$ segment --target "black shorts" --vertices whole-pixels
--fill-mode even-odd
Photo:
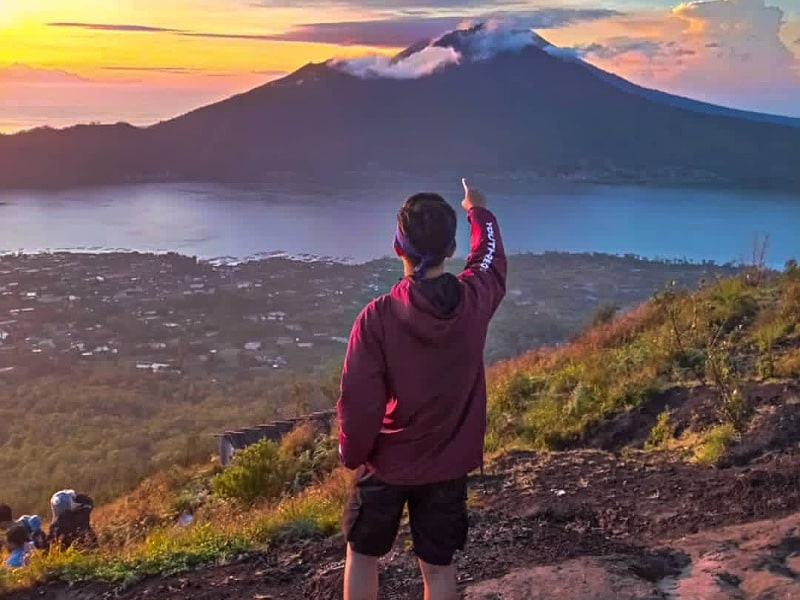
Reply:
[[[467,503],[467,476],[444,482],[413,486],[399,486],[386,483],[362,469],[344,510],[344,534],[353,551],[367,556],[382,557],[390,551],[396,539],[404,507],[408,503],[410,524],[415,553],[418,558],[431,565],[446,566],[451,564],[456,551],[464,548],[468,532]]]

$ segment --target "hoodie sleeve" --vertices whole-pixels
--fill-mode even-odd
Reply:
[[[467,216],[471,226],[470,251],[465,269],[461,275],[461,279],[475,291],[480,306],[485,308],[491,317],[497,309],[506,292],[507,261],[499,228],[496,217],[487,208],[471,208]]]
[[[381,342],[379,317],[376,302],[372,302],[357,317],[351,332],[344,362],[337,408],[339,427],[339,459],[348,469],[355,469],[367,462],[381,429],[388,399],[385,358]]]

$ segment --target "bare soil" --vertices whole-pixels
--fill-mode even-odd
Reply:
[[[703,388],[671,390],[637,409],[600,424],[567,450],[550,454],[512,453],[497,460],[483,477],[473,477],[470,545],[457,558],[462,597],[469,600],[545,599],[576,600],[781,600],[800,597],[800,411],[796,384],[772,384],[754,387],[750,430],[730,449],[719,468],[688,464],[669,454],[638,452],[663,406],[673,406],[677,427],[699,427],[714,424],[714,392]],[[71,588],[57,582],[9,596],[15,600],[108,599],[144,600],[149,598],[215,600],[225,598],[320,600],[341,597],[344,543],[340,535],[326,540],[281,540],[268,551],[242,556],[231,562],[180,575],[146,580],[124,590],[100,584]],[[381,562],[382,599],[416,600],[423,597],[408,531],[404,526],[394,550]]]

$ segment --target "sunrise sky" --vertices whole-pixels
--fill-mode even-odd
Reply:
[[[730,106],[800,116],[800,0],[719,0],[682,4],[659,0],[589,0],[528,2],[511,0],[408,0],[396,2],[369,0],[0,0],[0,133],[45,125],[60,126],[89,121],[151,123],[245,90],[285,74],[310,61],[395,50],[455,27],[465,19],[500,16],[532,28],[556,45],[576,48],[586,60],[641,84]]]

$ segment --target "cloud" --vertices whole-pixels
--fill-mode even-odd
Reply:
[[[0,68],[0,82],[7,86],[18,85],[47,85],[52,84],[71,85],[85,83],[90,81],[73,73],[56,69],[47,69],[34,67],[20,63],[15,63],[5,67]],[[4,88],[0,85],[0,92]]]
[[[586,57],[595,57],[603,59],[611,59],[629,53],[638,53],[650,57],[655,56],[663,52],[665,45],[664,43],[651,40],[630,38],[617,38],[608,40],[603,43],[595,43],[582,47],[578,48]]]
[[[784,13],[779,7],[771,6],[764,0],[708,0],[679,4],[670,11],[626,16],[601,22],[604,31],[620,34],[576,45],[576,50],[589,61],[604,69],[615,72],[640,84],[707,101],[740,108],[800,116],[800,59],[792,52],[791,37],[786,38]]]
[[[780,7],[766,5],[765,0],[709,0],[701,2],[682,3],[673,9],[672,14],[684,23],[684,35],[689,42],[698,42],[716,51],[704,54],[703,59],[709,68],[716,63],[723,69],[726,64],[746,62],[754,64],[759,71],[771,77],[778,73],[785,75],[785,71],[795,63],[795,57],[780,37],[784,14]]]
[[[105,66],[102,70],[128,72],[143,72],[158,73],[182,75],[186,75],[196,73],[207,73],[204,69],[184,67],[144,67],[122,66]]]
[[[616,10],[601,8],[588,9],[566,8],[552,8],[542,8],[530,11],[491,13],[499,18],[510,17],[515,19],[519,23],[535,29],[548,29],[562,27],[582,22],[596,21],[609,18],[622,16],[624,14]]]
[[[46,24],[50,27],[71,28],[100,31],[131,32],[156,33],[178,33],[182,30],[131,24],[108,24],[92,23],[70,22],[53,22]]]
[[[422,40],[431,38],[458,26],[462,19],[457,17],[437,17],[421,18],[405,17],[405,18],[323,23],[311,23],[298,25],[284,33],[272,36],[273,40],[382,47],[397,47],[406,46]]]
[[[198,31],[156,27],[146,25],[69,22],[48,23],[52,27],[74,28],[90,30],[129,33],[165,33],[188,37],[211,39],[262,41],[266,42],[281,41],[319,43],[350,46],[403,47],[428,39],[455,28],[463,21],[463,17],[434,15],[420,10],[407,10],[398,15],[388,15],[383,18],[369,20],[298,24],[284,33],[270,34]],[[512,19],[520,26],[536,29],[548,29],[567,26],[575,23],[593,21],[620,15],[618,11],[608,9],[543,7],[533,10],[524,10],[511,12],[500,10],[482,15],[483,19]],[[460,7],[472,5],[486,9],[509,7],[516,4],[512,2],[497,2],[488,4],[484,0],[464,5],[459,3]],[[394,8],[390,2],[377,2],[371,2],[374,7]],[[446,2],[436,6],[448,6]],[[424,2],[417,6],[428,6]]]
[[[261,75],[272,78],[282,77],[288,74],[288,72],[284,70],[255,70],[251,72],[256,75]]]
[[[9,67],[0,67],[0,132],[13,132],[39,126],[61,127],[93,121],[109,123],[125,121],[140,125],[147,125],[251,89],[280,74],[271,72],[269,78],[263,73],[200,73],[192,77],[160,76],[106,80],[101,78],[87,79],[65,71],[37,68],[25,65],[13,65]]]
[[[215,39],[232,39],[239,40],[262,41],[275,41],[276,39],[275,35],[249,34],[223,33],[209,32],[197,32],[187,31],[185,32],[179,32],[178,35],[188,37]]]
[[[251,7],[279,8],[323,7],[327,8],[338,7],[353,7],[371,9],[383,9],[396,11],[406,9],[452,9],[460,11],[464,9],[481,8],[503,6],[520,6],[519,0],[402,0],[398,1],[392,0],[261,0],[247,2]]]
[[[127,33],[162,33],[173,34],[182,36],[215,39],[234,39],[258,41],[273,41],[279,39],[273,35],[229,33],[223,32],[208,32],[156,27],[143,25],[123,24],[109,24],[66,22],[47,23],[51,27],[73,28],[97,31],[103,31]]]
[[[459,63],[463,60],[479,61],[486,60],[502,52],[517,51],[529,46],[536,46],[553,55],[568,59],[575,59],[575,52],[571,49],[556,48],[534,33],[530,28],[518,26],[518,22],[511,20],[492,19],[488,21],[474,24],[465,22],[458,28],[430,41],[427,46],[413,47],[393,58],[380,55],[375,55],[354,59],[329,61],[331,65],[356,76],[365,78],[380,77],[402,79],[412,79],[427,76],[446,66]]]
[[[461,56],[451,48],[429,46],[399,61],[393,61],[389,57],[374,55],[348,60],[335,60],[330,62],[331,66],[338,68],[358,77],[365,78],[381,77],[395,79],[414,79],[430,75],[436,71],[450,64],[457,64]]]
[[[106,71],[136,73],[148,73],[164,75],[183,76],[197,76],[217,78],[232,77],[241,77],[246,74],[238,72],[214,71],[208,69],[174,66],[152,67],[120,66],[107,66],[102,69]],[[266,81],[280,77],[284,76],[288,73],[283,70],[252,70],[248,74],[263,76]]]
[[[669,42],[638,38],[618,37],[605,39],[603,43],[595,43],[574,48],[581,56],[590,59],[600,59],[609,60],[632,54],[638,55],[650,59],[668,59],[695,55],[696,51],[692,49],[681,47],[674,41]]]
[[[260,36],[240,36],[250,39],[319,43],[350,46],[403,47],[440,35],[444,32],[454,29],[463,21],[463,17],[419,15],[415,14],[369,20],[298,24],[284,33]],[[512,13],[492,13],[493,18],[507,18],[512,16],[515,22],[528,28],[545,29],[565,26],[577,22],[598,20],[621,14],[615,11],[606,9],[580,9],[545,8],[537,10]],[[224,34],[186,33],[182,35],[210,37],[229,37]]]

